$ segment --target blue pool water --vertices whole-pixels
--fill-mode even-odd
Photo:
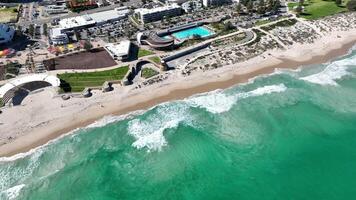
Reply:
[[[186,39],[189,38],[194,35],[198,35],[202,37],[206,37],[210,36],[214,34],[215,33],[205,27],[201,26],[200,26],[198,27],[191,28],[176,32],[172,34],[174,37],[180,40]]]

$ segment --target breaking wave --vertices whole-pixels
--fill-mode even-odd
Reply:
[[[331,63],[322,71],[318,73],[314,74],[305,77],[299,78],[302,80],[321,85],[329,85],[336,86],[338,85],[336,81],[337,80],[341,79],[341,78],[350,74],[351,73],[347,71],[348,67],[354,64],[356,60],[356,56],[352,56],[352,57],[341,60],[335,61]]]
[[[134,119],[129,122],[128,133],[133,136],[137,140],[131,145],[138,149],[141,149],[145,147],[149,150],[162,150],[160,149],[168,144],[164,136],[164,131],[167,129],[175,128],[183,121],[189,119],[189,115],[187,113],[188,107],[181,104],[172,105],[167,103],[157,107],[155,114],[149,114],[146,119]]]
[[[185,101],[190,105],[194,107],[197,107],[204,108],[208,111],[212,113],[222,113],[227,111],[231,109],[231,108],[239,99],[243,99],[251,97],[260,96],[267,94],[273,93],[277,93],[285,91],[287,88],[284,84],[281,84],[277,85],[273,85],[261,87],[251,91],[247,92],[238,93],[234,95],[229,95],[225,94],[220,90],[204,94],[205,95],[197,96],[193,97],[186,100]]]

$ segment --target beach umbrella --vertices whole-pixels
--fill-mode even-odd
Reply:
[[[5,56],[11,53],[10,50],[11,49],[6,49],[4,50],[3,51],[3,55]]]

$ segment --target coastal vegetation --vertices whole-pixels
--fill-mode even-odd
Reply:
[[[143,68],[141,74],[142,77],[146,79],[147,79],[156,75],[160,73],[155,70],[151,68]]]
[[[272,30],[277,27],[285,27],[292,26],[297,23],[297,20],[295,19],[285,19],[287,20],[280,21],[278,22],[267,26],[261,27],[263,30],[268,31]]]
[[[145,49],[141,49],[141,47],[138,52],[138,58],[150,55],[151,55],[155,54],[151,51]]]
[[[79,92],[84,90],[84,88],[89,87],[98,87],[102,86],[105,81],[122,80],[127,73],[129,68],[128,66],[123,66],[114,69],[102,71],[93,72],[71,73],[57,74],[58,78],[61,79],[61,92]]]
[[[356,0],[350,0],[350,1],[346,3],[346,6],[349,11],[356,11]]]
[[[289,3],[288,6],[290,10],[294,9],[300,16],[306,19],[312,20],[331,15],[347,11],[345,4],[346,6],[348,1],[346,0],[344,5],[341,1],[338,0],[334,1],[314,0],[304,1],[303,0],[298,3]]]
[[[161,59],[157,56],[152,56],[154,57],[149,57],[148,59],[159,65],[161,64]]]

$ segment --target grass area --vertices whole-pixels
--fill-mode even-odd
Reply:
[[[224,30],[224,24],[223,23],[215,22],[217,23],[213,23],[209,24],[211,27],[217,31],[221,31]]]
[[[213,41],[213,45],[216,46],[223,46],[236,44],[240,42],[241,41],[246,38],[246,34],[245,33],[242,33],[226,38]]]
[[[146,79],[147,79],[156,75],[160,73],[158,72],[157,71],[150,68],[143,68],[141,74],[142,77]]]
[[[151,55],[155,54],[151,51],[143,49],[139,49],[138,56],[138,58],[150,55]]]
[[[237,31],[236,27],[228,29],[227,30],[224,23],[216,22],[214,23],[209,24],[210,28],[212,28],[217,34],[221,36],[222,35],[224,35]]]
[[[3,23],[16,22],[17,17],[18,13],[18,7],[11,7],[7,8],[0,8],[0,23]]]
[[[89,87],[93,87],[102,86],[105,81],[118,80],[122,80],[128,71],[129,67],[127,66],[123,66],[110,70],[94,72],[72,73],[68,73],[60,74],[56,75],[61,79],[61,86],[62,92],[80,92],[84,90],[84,88]]]
[[[154,56],[149,58],[148,59],[154,62],[159,65],[161,64],[161,60],[158,56]]]
[[[266,24],[272,22],[271,20],[260,20],[256,22],[255,25],[258,26]]]
[[[341,6],[337,6],[335,2],[336,1],[328,0],[308,0],[310,1],[305,1],[304,6],[304,11],[301,15],[301,17],[311,20],[320,18],[338,13],[347,11],[347,9],[345,6],[348,1],[349,0],[344,1],[342,5]],[[291,11],[296,5],[297,7],[298,3],[289,3],[288,6]]]
[[[295,19],[286,19],[288,20],[284,20],[270,25],[268,25],[260,28],[266,31],[268,31],[272,30],[277,27],[286,27],[291,26],[297,23],[297,20]]]

